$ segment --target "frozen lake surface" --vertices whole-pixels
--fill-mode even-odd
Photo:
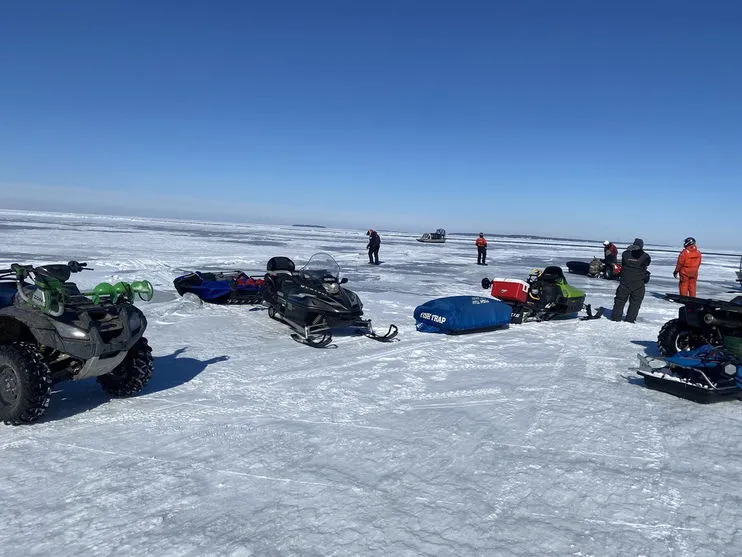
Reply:
[[[677,290],[671,274],[678,250],[654,246],[646,237],[652,279],[637,324],[573,320],[510,326],[508,330],[454,337],[417,333],[412,309],[431,298],[450,295],[488,295],[479,285],[484,275],[525,279],[530,269],[601,255],[601,243],[490,237],[489,267],[477,267],[474,237],[452,235],[444,246],[419,244],[413,234],[382,233],[381,267],[367,265],[364,231],[281,226],[234,225],[11,212],[0,212],[0,264],[87,261],[95,270],[75,277],[86,288],[102,280],[151,279],[157,291],[154,301],[137,303],[149,319],[148,337],[155,356],[155,375],[140,397],[110,400],[93,380],[55,385],[50,407],[42,422],[22,427],[2,426],[0,474],[0,545],[3,555],[175,555],[179,556],[482,555],[709,556],[738,555],[742,547],[742,402],[699,405],[647,389],[629,370],[639,353],[657,354],[654,341],[661,324],[675,316],[679,306],[661,299],[662,293]],[[291,341],[287,327],[270,319],[262,306],[201,306],[176,295],[171,280],[189,269],[238,269],[261,274],[269,257],[284,254],[301,264],[317,251],[332,253],[378,329],[395,322],[401,341],[384,345],[361,337],[337,337],[335,349],[316,350]],[[701,268],[698,296],[712,296],[734,288],[739,256],[707,255]],[[586,291],[589,304],[611,307],[617,283],[568,274],[569,283]]]

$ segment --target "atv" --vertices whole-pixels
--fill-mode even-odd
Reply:
[[[362,303],[356,293],[342,286],[349,280],[339,277],[339,266],[331,255],[324,253],[319,253],[312,256],[303,268],[296,272],[294,262],[286,257],[273,257],[268,262],[262,291],[264,303],[268,306],[268,314],[271,318],[284,322],[294,330],[291,337],[298,342],[317,348],[327,347],[331,343],[333,330],[347,327],[378,341],[390,341],[396,337],[398,330],[395,325],[391,325],[385,335],[376,335],[370,320],[363,319]]]
[[[71,274],[85,270],[87,264],[71,261],[67,264],[55,264],[39,266],[13,264],[10,269],[0,270],[0,420],[11,426],[34,422],[42,416],[50,401],[52,385],[67,380],[81,380],[95,376],[105,392],[113,396],[131,396],[141,391],[152,375],[153,365],[151,350],[143,334],[147,326],[147,320],[141,311],[132,304],[135,296],[145,300],[152,299],[153,287],[148,281],[110,283],[101,283],[88,292],[81,292],[75,284],[69,281]]]
[[[518,324],[527,321],[544,321],[559,317],[571,316],[576,314],[584,308],[588,314],[585,319],[594,319],[602,316],[602,309],[593,315],[591,305],[584,305],[585,293],[569,285],[561,268],[557,266],[548,266],[543,271],[533,268],[526,281],[514,279],[482,279],[481,284],[483,289],[491,289],[491,295],[513,307],[512,323]]]
[[[590,263],[579,261],[568,261],[566,264],[569,272],[575,274],[584,275],[590,277],[599,277],[607,279],[619,279],[622,267],[619,263],[615,263],[606,264],[604,259],[600,259],[595,256]]]
[[[696,349],[704,345],[720,346],[729,337],[728,342],[733,342],[733,339],[742,337],[742,296],[738,295],[728,301],[699,298],[668,293],[663,297],[667,300],[681,304],[678,314],[678,318],[673,319],[664,324],[659,332],[657,342],[660,354],[664,356],[670,356],[680,351]]]

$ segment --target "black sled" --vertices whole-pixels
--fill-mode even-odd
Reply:
[[[598,258],[593,258],[592,262],[576,261],[568,261],[566,265],[570,273],[591,277],[599,277],[609,279],[619,279],[622,268],[619,263],[613,263],[606,265],[604,261]]]
[[[339,279],[339,265],[329,254],[319,253],[313,256],[301,270],[296,271],[294,262],[286,257],[273,257],[268,262],[263,285],[263,299],[271,318],[284,322],[293,329],[292,339],[317,349],[331,345],[333,329],[349,328],[377,341],[389,341],[397,337],[398,329],[392,324],[384,335],[377,335],[369,319],[363,319],[363,305],[356,293],[342,286],[347,282],[347,278]]]

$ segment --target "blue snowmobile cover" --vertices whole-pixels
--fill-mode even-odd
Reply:
[[[426,332],[452,334],[462,334],[508,327],[511,321],[512,310],[509,305],[497,300],[475,296],[455,296],[431,300],[415,308],[414,315],[417,331]]]

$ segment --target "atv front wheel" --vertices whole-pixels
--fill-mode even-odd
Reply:
[[[48,406],[51,396],[51,388],[52,384],[51,373],[43,357],[36,346],[30,343],[20,342],[15,342],[9,345],[0,346],[0,418],[5,424],[14,425],[33,422],[42,416]]]
[[[97,380],[105,392],[115,397],[123,397],[135,395],[141,391],[151,378],[153,369],[153,360],[147,339],[143,336],[129,351],[125,359],[109,373],[98,377]]]
[[[665,357],[673,355],[680,351],[688,350],[697,348],[701,345],[694,337],[690,328],[679,319],[677,318],[669,321],[663,325],[659,332],[657,342],[660,354]]]

